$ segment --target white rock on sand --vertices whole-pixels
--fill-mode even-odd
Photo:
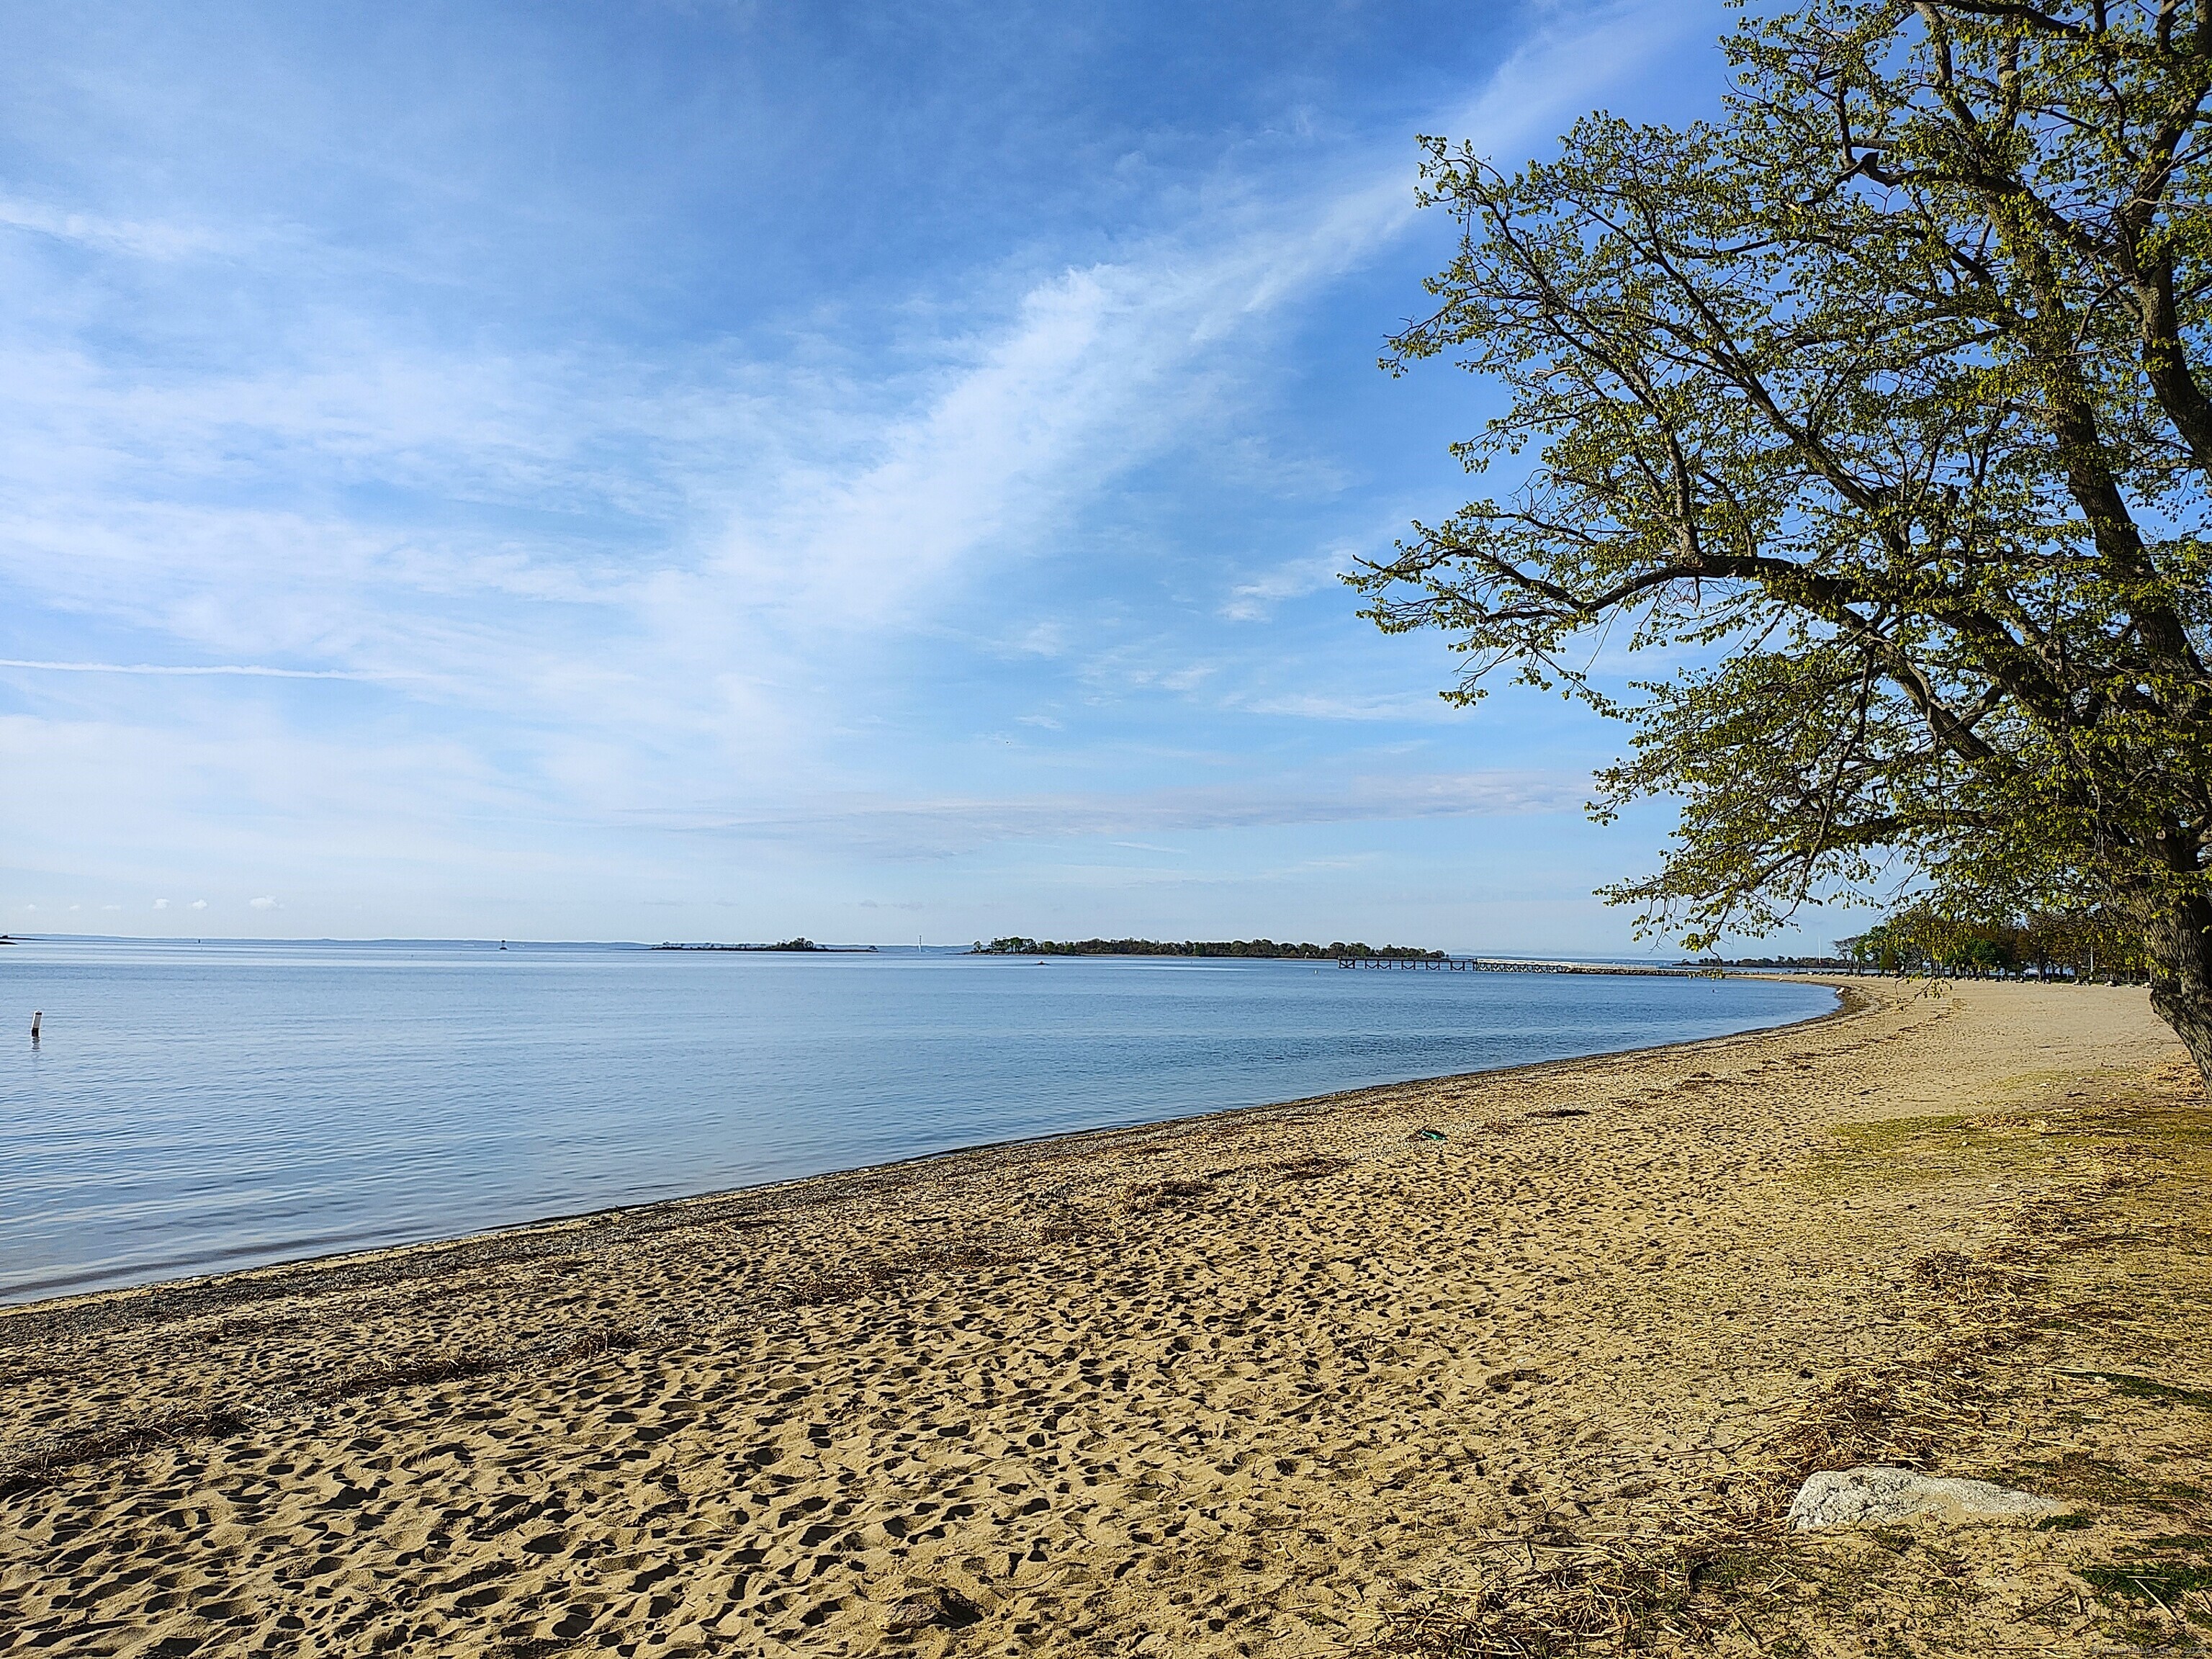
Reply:
[[[1924,1517],[1957,1521],[1990,1519],[2035,1519],[2061,1512],[2066,1506],[2026,1492],[1972,1479],[1932,1476],[1896,1467],[1869,1466],[1847,1470],[1816,1472],[1805,1481],[1791,1504],[1788,1517],[1794,1530],[1811,1530],[1827,1527],[1875,1524]]]

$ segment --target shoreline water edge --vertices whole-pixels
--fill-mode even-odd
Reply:
[[[0,1522],[15,1544],[0,1574],[0,1627],[94,1651],[620,1650],[695,1654],[1504,1651],[1533,1632],[1631,1632],[1650,1652],[2031,1650],[2100,1656],[2166,1618],[2112,1564],[2160,1586],[2174,1536],[2212,1528],[2212,1494],[2184,1486],[2212,1352],[2198,1310],[2212,1279],[2212,1150],[2197,1129],[2203,1089],[2137,990],[1981,984],[1925,996],[1893,983],[1841,981],[1848,1006],[1778,1029],[966,1151],[481,1236],[0,1310]],[[1887,1462],[2032,1491],[2064,1525],[1913,1523],[1881,1532],[1793,1533],[1788,1504],[1811,1471]]]
[[[489,952],[434,945],[360,948],[313,945],[201,951],[46,947],[0,966],[0,999],[47,1011],[45,1041],[0,1053],[0,1117],[11,1126],[11,1159],[0,1174],[0,1304],[416,1243],[882,1164],[948,1149],[1174,1117],[1761,1027],[1828,1006],[1833,994],[1818,986],[1739,980],[1344,973],[1328,963],[1096,960],[1037,965],[951,955]]]
[[[708,1205],[787,1196],[801,1200],[905,1170],[927,1174],[931,1166],[1011,1153],[1086,1152],[1109,1148],[1121,1138],[1301,1115],[1352,1109],[1362,1098],[1407,1089],[1463,1085],[1475,1080],[1536,1077],[1559,1068],[1645,1055],[1658,1056],[1718,1047],[1846,1017],[1857,1006],[1850,983],[1823,981],[1837,992],[1836,1006],[1809,1017],[1737,1032],[1375,1085],[1279,1101],[1216,1109],[1146,1121],[975,1142],[841,1169],[633,1204],[617,1204],[553,1214],[433,1238],[366,1249],[338,1249],[224,1272],[193,1274],[0,1304],[0,1316],[142,1292],[182,1291],[201,1287],[459,1249],[487,1249],[511,1240],[527,1249],[530,1235]]]

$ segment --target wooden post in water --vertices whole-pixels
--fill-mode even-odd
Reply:
[[[42,1019],[42,1012],[34,1011],[31,1022],[30,1033],[32,1042],[35,1046],[40,1040]]]

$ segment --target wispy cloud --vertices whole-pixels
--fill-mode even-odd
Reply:
[[[832,840],[887,853],[939,856],[998,842],[1097,838],[1129,846],[1128,836],[1407,819],[1554,812],[1577,807],[1586,793],[1586,780],[1568,774],[1461,773],[1349,778],[1308,785],[1220,785],[1122,793],[1071,793],[1001,798],[890,799],[856,794],[785,807],[736,811],[657,814],[651,820],[666,830],[774,842]]]
[[[1441,697],[1432,693],[1363,695],[1353,693],[1300,692],[1258,696],[1241,700],[1238,706],[1249,714],[1328,721],[1449,721],[1462,717]]]
[[[1133,690],[1228,722],[1254,715],[1322,728],[1437,718],[1435,700],[1382,689],[1241,692],[1207,641],[1165,641],[1157,596],[1078,574],[1133,550],[1194,570],[1176,604],[1218,623],[1258,623],[1329,583],[1386,503],[1360,502],[1287,559],[1218,556],[1199,530],[1210,480],[1130,509],[1159,471],[1247,453],[1282,360],[1325,295],[1398,248],[1413,220],[1409,132],[1235,148],[1124,220],[1022,250],[994,246],[903,286],[896,264],[798,310],[659,334],[639,322],[663,296],[647,273],[621,301],[627,335],[549,268],[534,330],[466,291],[468,261],[427,275],[399,249],[353,246],[360,226],[296,223],[251,204],[173,216],[64,204],[58,187],[0,199],[0,252],[15,301],[0,327],[0,576],[23,601],[0,629],[11,681],[0,747],[49,806],[9,817],[59,868],[76,840],[168,891],[278,890],[300,914],[308,847],[331,867],[374,857],[427,869],[488,863],[497,836],[505,863],[653,870],[591,838],[646,824],[799,846],[811,836],[884,856],[1042,839],[1559,810],[1583,787],[1534,771],[1387,778],[1354,740],[1323,733],[1341,787],[1160,787],[1165,767],[1115,766],[1131,787],[1058,793],[968,750],[1090,696],[1076,738],[1001,746],[1010,769],[1126,739],[1104,716]],[[1683,26],[1675,8],[1557,7],[1471,100],[1422,122],[1510,152]],[[629,234],[612,218],[559,228],[580,248]],[[1192,750],[1234,753],[1234,730],[1179,732]],[[702,798],[782,803],[727,814],[692,811]],[[353,682],[362,693],[289,689],[306,681]],[[1016,701],[996,676],[1036,676]]]
[[[204,225],[119,219],[100,214],[60,209],[29,200],[0,198],[0,228],[26,232],[101,252],[141,259],[168,261],[237,252],[236,240]]]
[[[334,679],[368,681],[410,678],[406,676],[350,670],[303,670],[252,665],[164,665],[43,661],[0,658],[0,669],[74,673],[115,674],[144,676],[234,676],[296,679]]]
[[[1283,601],[1312,593],[1332,582],[1340,572],[1350,568],[1352,555],[1349,550],[1340,548],[1323,554],[1287,562],[1255,578],[1233,586],[1219,612],[1226,620],[1255,623],[1270,619]]]
[[[154,575],[154,603],[125,613],[207,646],[270,636],[347,659],[325,670],[498,684],[503,695],[540,696],[529,671],[568,642],[522,614],[497,617],[507,652],[487,651],[480,628],[422,625],[425,603],[437,596],[566,603],[623,617],[622,665],[679,698],[702,659],[768,653],[771,669],[747,678],[818,697],[820,650],[848,645],[854,629],[902,629],[947,605],[994,562],[1029,554],[1074,505],[1225,412],[1222,380],[1293,305],[1390,244],[1413,217],[1407,149],[1396,138],[1380,155],[1336,158],[1317,190],[1217,191],[1200,216],[1108,260],[1064,270],[1020,293],[998,331],[908,339],[899,350],[910,372],[885,378],[726,360],[676,375],[602,354],[432,356],[381,337],[371,319],[326,319],[317,344],[252,372],[129,386],[66,352],[23,363],[46,436],[15,470],[15,574],[76,604],[107,608],[124,594],[106,573]],[[454,498],[482,500],[623,520],[651,553],[611,559],[602,535],[435,526],[380,533],[359,520],[177,501],[178,477],[247,480],[305,467]],[[1653,21],[1649,9],[1617,12],[1600,27],[1565,15],[1498,70],[1487,92],[1438,124],[1509,147],[1636,53]],[[1225,610],[1242,619],[1328,580],[1335,550],[1241,584]],[[88,238],[120,256],[151,258],[125,228],[18,204],[14,222]],[[724,528],[689,547],[677,524],[720,513]],[[1028,648],[1053,649],[1046,623]]]

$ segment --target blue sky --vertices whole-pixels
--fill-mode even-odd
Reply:
[[[1442,641],[1380,637],[1333,574],[1468,493],[1444,447],[1486,414],[1484,387],[1443,368],[1393,383],[1374,359],[1447,251],[1449,226],[1412,210],[1416,132],[1469,137],[1505,159],[1537,151],[1586,107],[1673,119],[1711,107],[1722,86],[1718,3],[823,6],[819,4],[0,5],[0,548],[10,601],[0,623],[0,927],[28,933],[963,940],[1000,933],[1384,939],[1462,948],[1605,952],[1629,947],[1627,920],[1589,890],[1653,861],[1668,813],[1595,829],[1579,805],[1620,733],[1530,692],[1451,710]]]

